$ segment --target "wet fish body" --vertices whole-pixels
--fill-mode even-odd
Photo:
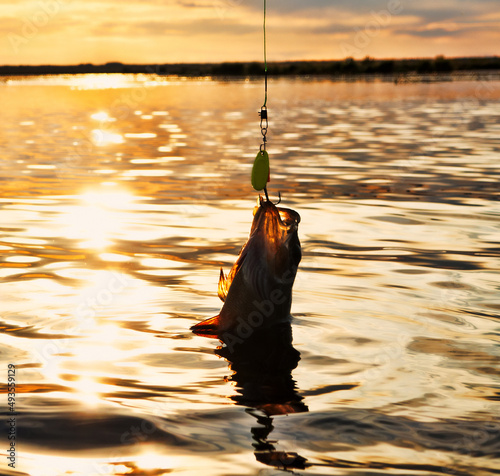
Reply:
[[[224,303],[219,315],[197,324],[191,328],[198,335],[222,338],[245,339],[256,329],[260,330],[291,320],[290,312],[292,299],[292,289],[301,255],[300,243],[298,235],[299,214],[292,209],[277,207],[271,202],[261,199],[260,204],[254,211],[254,217],[248,241],[243,247],[238,258],[227,276],[221,271],[218,289],[218,295]]]

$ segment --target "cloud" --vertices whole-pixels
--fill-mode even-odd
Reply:
[[[193,62],[261,60],[263,0],[128,0],[125,8],[122,0],[43,0],[14,2],[1,0],[0,31],[4,39],[0,49],[0,63],[31,63],[50,62],[52,58],[74,58],[74,62],[113,61],[169,62],[179,60]],[[495,47],[500,41],[500,15],[497,8],[498,0],[372,0],[268,0],[267,5],[268,51],[270,60],[305,59],[332,59],[346,57],[342,44],[354,45],[360,56],[384,57],[487,54],[495,54]],[[40,5],[59,1],[61,8],[47,23],[39,26],[35,37],[21,44],[19,53],[14,56],[6,38],[10,33],[22,35],[23,25],[36,15],[40,18]],[[369,41],[361,41],[360,35],[367,32]]]
[[[107,21],[93,27],[92,32],[93,35],[103,37],[129,37],[134,34],[137,38],[145,36],[150,37],[163,37],[170,35],[190,37],[194,36],[219,35],[241,36],[250,33],[255,33],[258,29],[254,26],[238,22],[225,23],[218,20],[210,19],[198,20],[178,22],[167,22],[155,20],[150,20],[134,22]]]
[[[398,30],[394,31],[394,34],[399,35],[404,35],[417,37],[424,38],[440,38],[445,37],[458,36],[463,34],[463,30],[447,30],[443,28],[432,28],[434,29],[416,30]]]
[[[454,29],[437,28],[417,29],[404,29],[394,31],[394,35],[402,35],[415,37],[432,39],[441,38],[446,38],[463,37],[479,33],[485,33],[489,32],[494,33],[498,33],[498,28],[488,28],[482,25],[472,27],[461,27]]]

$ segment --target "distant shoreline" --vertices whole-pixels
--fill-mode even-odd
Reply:
[[[290,61],[269,63],[268,71],[271,76],[328,76],[334,78],[383,75],[404,77],[410,75],[436,75],[464,73],[474,73],[500,71],[500,57],[449,58],[438,56],[434,58],[400,59],[374,59],[368,57],[360,61],[350,58],[342,60],[320,61]],[[0,66],[0,76],[20,76],[45,75],[114,73],[131,74],[154,74],[164,76],[202,77],[248,77],[264,75],[264,67],[262,63],[256,62],[151,64],[127,64],[112,62],[101,65],[88,64],[70,65],[8,65]]]

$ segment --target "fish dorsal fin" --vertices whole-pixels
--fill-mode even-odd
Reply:
[[[190,328],[193,333],[199,336],[213,338],[217,338],[219,333],[219,315],[210,318],[205,320],[195,325]]]
[[[222,267],[220,271],[220,276],[218,286],[218,297],[224,302],[227,296],[228,290],[229,290],[230,282],[229,283],[227,277],[224,273]]]
[[[219,281],[218,286],[218,295],[220,299],[224,302],[227,297],[230,287],[244,260],[246,255],[246,250],[244,245],[237,260],[227,275],[225,275],[222,268],[221,268]]]

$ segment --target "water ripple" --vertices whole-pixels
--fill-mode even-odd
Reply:
[[[20,78],[0,85],[5,132],[0,138],[0,265],[2,362],[16,365],[19,474],[50,476],[68,474],[251,474],[286,470],[314,474],[443,474],[488,476],[499,473],[496,461],[500,455],[498,325],[500,313],[498,294],[499,170],[495,159],[500,149],[499,81],[489,81],[487,100],[476,100],[478,83],[471,81],[426,84],[334,83],[324,80],[274,80],[270,116],[271,197],[298,211],[303,256],[294,285],[292,326],[263,334],[257,331],[240,353],[192,334],[188,327],[221,311],[217,285],[221,266],[227,273],[248,236],[256,197],[248,179],[260,138],[255,112],[256,82],[191,81],[146,75],[114,75],[103,77]],[[1,474],[10,474],[5,459],[0,465]]]

